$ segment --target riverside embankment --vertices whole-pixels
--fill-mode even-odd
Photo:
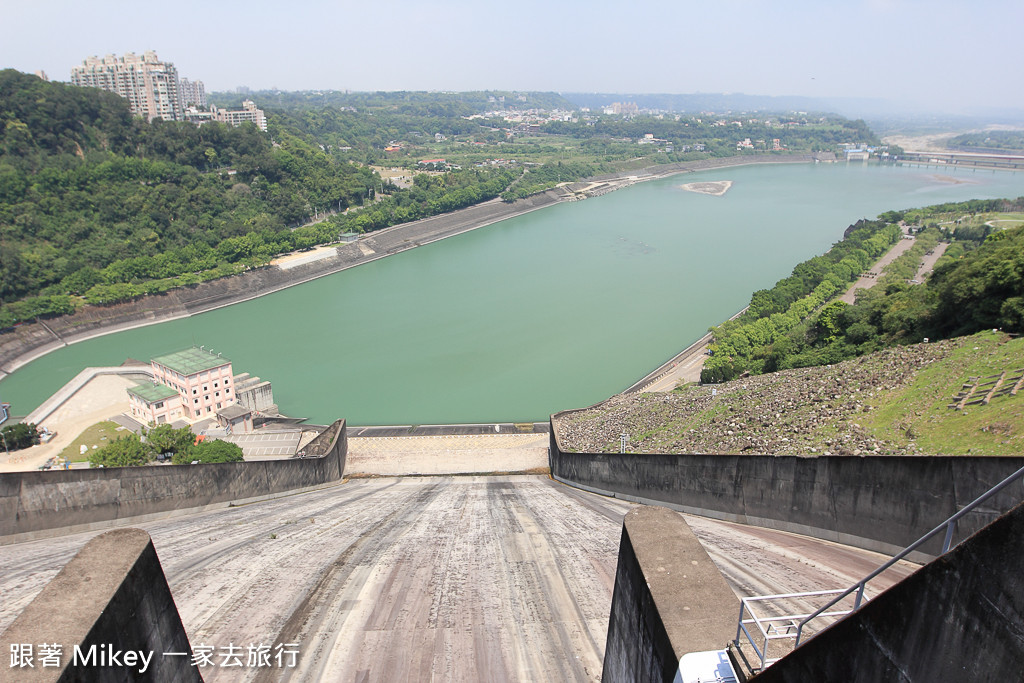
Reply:
[[[261,267],[241,274],[109,306],[85,306],[74,314],[19,326],[0,335],[0,379],[29,362],[61,347],[103,335],[191,316],[259,297],[433,242],[586,195],[597,195],[635,183],[683,173],[754,164],[773,163],[808,163],[815,159],[810,155],[757,155],[678,163],[600,176],[511,203],[494,200],[454,212],[370,233],[356,242],[336,247],[333,255],[285,268],[274,266]]]

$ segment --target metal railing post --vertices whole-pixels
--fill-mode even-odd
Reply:
[[[741,604],[736,636],[735,641],[739,648],[739,642],[743,628],[743,615],[746,608],[745,602],[741,599]]]
[[[940,554],[945,554],[949,550],[951,543],[953,534],[955,529],[956,523],[955,521],[950,521],[947,525],[947,527],[942,549]]]
[[[860,587],[858,591],[855,599],[854,610],[859,609],[862,602],[863,597],[866,587],[866,581],[862,581],[859,585]]]

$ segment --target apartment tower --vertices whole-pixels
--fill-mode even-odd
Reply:
[[[128,52],[122,57],[111,55],[101,58],[93,56],[71,70],[71,83],[77,86],[98,88],[115,93],[128,100],[132,112],[151,121],[156,118],[167,120],[180,120],[182,112],[177,71],[172,63],[161,62],[154,51],[147,51],[141,56]]]
[[[192,81],[186,78],[181,78],[179,82],[179,91],[181,103],[184,107],[193,106],[202,109],[208,108],[208,104],[203,81],[198,80]]]

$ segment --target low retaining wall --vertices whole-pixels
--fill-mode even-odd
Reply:
[[[834,456],[807,457],[743,455],[602,454],[565,452],[560,449],[553,417],[549,456],[552,477],[564,483],[623,499],[663,506],[709,517],[794,532],[890,554],[905,548],[1024,464],[1022,457]],[[960,521],[953,540],[966,538],[1021,501],[1021,485],[1014,484]],[[941,547],[941,536],[909,558],[924,562],[937,555]]]
[[[1024,639],[1021,635],[1021,625],[1024,621],[1024,580],[1019,569],[1024,552],[1024,506],[1019,506],[970,539],[874,599],[857,612],[829,628],[751,680],[760,683],[782,683],[812,681],[847,681],[853,683],[886,681],[1018,681],[1024,668]]]
[[[347,435],[344,420],[338,420],[303,450],[304,457],[280,460],[193,465],[180,465],[4,473],[0,474],[0,545],[75,531],[99,528],[132,519],[196,509],[210,505],[242,502],[320,486],[341,480],[344,474],[347,452]]]
[[[192,651],[150,536],[140,529],[118,529],[93,538],[39,594],[0,637],[0,645],[4,653],[0,679],[28,683],[75,681],[110,683],[127,681],[178,682],[202,682],[198,668],[192,666]],[[60,650],[52,659],[45,659],[43,648]],[[167,657],[163,653],[182,653]]]
[[[688,653],[722,649],[734,635],[740,602],[682,517],[664,508],[642,507],[631,511],[624,517],[602,675],[603,683],[649,683],[674,680],[681,656]]]

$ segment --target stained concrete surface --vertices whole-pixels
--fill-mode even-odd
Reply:
[[[435,475],[494,472],[513,473],[536,473],[547,470],[549,437],[546,433],[491,434],[456,434],[408,437],[392,436],[349,437],[345,475],[399,476],[404,474]]]
[[[659,683],[675,678],[680,659],[688,653],[720,650],[735,634],[740,602],[699,540],[681,516],[664,507],[641,506],[629,511],[624,519],[602,677],[602,683]]]
[[[12,660],[5,680],[44,683],[87,680],[99,683],[119,683],[126,680],[169,681],[203,683],[194,668],[189,665],[189,645],[157,555],[147,533],[139,529],[116,529],[92,539],[60,572],[0,637],[0,645],[5,653],[28,646],[39,649],[15,666]],[[111,649],[119,654],[112,661],[88,655],[98,650],[108,657]],[[163,652],[185,652],[183,657],[164,657]],[[44,643],[48,645],[52,657],[43,656]],[[86,654],[87,661],[79,661],[78,651]]]
[[[299,668],[265,670],[268,680],[318,681],[383,680],[597,680],[600,676],[623,516],[633,505],[568,487],[541,476],[431,477],[363,479],[291,497],[142,524],[152,537],[193,647],[299,642]],[[686,517],[734,589],[782,592],[848,585],[881,562],[880,556],[787,534]],[[6,627],[93,533],[76,535],[0,547],[0,630]],[[206,681],[260,681],[261,669],[204,667]]]

